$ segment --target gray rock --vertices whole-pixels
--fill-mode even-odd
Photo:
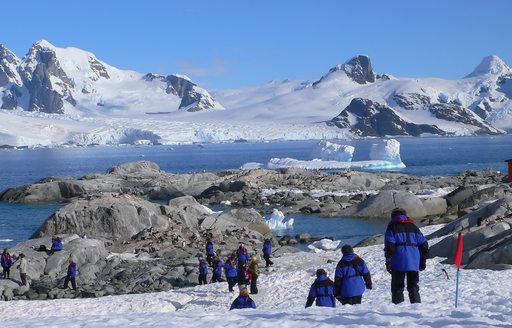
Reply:
[[[402,192],[382,191],[378,194],[370,197],[358,204],[341,211],[342,216],[368,218],[379,218],[388,219],[392,210],[397,207],[404,208],[411,218],[421,218],[426,216],[426,211],[420,199],[414,194],[407,192]]]
[[[24,285],[23,285],[14,289],[13,292],[15,296],[21,296],[29,292],[29,287]]]
[[[122,195],[116,198],[112,195],[104,195],[103,197],[90,200],[77,200],[67,205],[59,210],[46,221],[31,238],[49,236],[54,234],[77,233],[77,234],[110,239],[124,238],[126,239],[130,238],[144,229],[151,227],[158,229],[166,229],[169,224],[169,218],[161,214],[160,206],[130,195]]]
[[[441,215],[445,214],[447,211],[447,203],[446,199],[438,197],[429,197],[431,198],[421,199],[421,200],[423,207],[424,207],[426,216]]]

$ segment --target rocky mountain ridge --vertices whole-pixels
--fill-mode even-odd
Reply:
[[[32,46],[25,57],[21,60],[4,46],[0,45],[0,89],[1,109],[22,109],[28,111],[63,114],[83,111],[103,113],[121,109],[130,112],[131,101],[118,96],[126,89],[139,93],[136,98],[157,98],[158,108],[170,111],[197,111],[223,108],[206,90],[198,86],[185,76],[176,74],[163,77],[152,73],[144,75],[130,71],[123,71],[109,65],[96,58],[94,54],[75,48],[58,48],[43,39]]]

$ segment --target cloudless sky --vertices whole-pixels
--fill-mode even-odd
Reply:
[[[35,41],[45,39],[59,47],[73,46],[92,52],[101,60],[119,68],[164,74],[179,73],[186,74],[199,84],[207,88],[229,88],[261,83],[274,79],[317,80],[331,67],[344,62],[357,54],[368,54],[377,73],[390,73],[396,76],[419,77],[434,76],[452,79],[463,77],[471,72],[485,56],[493,54],[500,56],[507,64],[512,65],[512,1],[506,0],[256,0],[175,0],[84,0],[80,1],[60,0],[27,0],[22,2],[10,1],[0,3],[3,26],[0,33],[0,42],[19,56],[24,56]]]

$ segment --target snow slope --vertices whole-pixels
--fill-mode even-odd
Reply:
[[[74,47],[59,48],[42,39],[35,43],[21,61],[5,47],[0,47],[0,108],[9,109],[1,112],[0,129],[0,145],[22,146],[75,144],[84,145],[92,144],[151,143],[230,142],[237,140],[296,140],[350,137],[350,127],[325,126],[356,98],[367,99],[389,107],[402,123],[434,126],[441,132],[456,135],[500,133],[504,130],[512,130],[512,70],[497,56],[486,57],[471,74],[459,80],[447,80],[436,78],[397,78],[387,74],[379,75],[373,72],[369,57],[360,55],[334,67],[316,81],[284,80],[235,89],[208,91],[194,84],[188,77],[177,74],[165,76],[118,69],[98,59],[94,54]],[[351,114],[347,119],[352,127],[361,119]],[[61,117],[38,115],[33,112],[60,113]],[[62,134],[52,133],[48,127],[58,127]],[[41,125],[42,117],[49,124],[45,127]],[[430,106],[440,106],[433,110]],[[20,119],[24,122],[20,129]]]
[[[376,327],[380,326],[407,327],[510,327],[512,323],[512,271],[466,270],[461,271],[459,308],[454,309],[455,275],[455,266],[438,263],[443,259],[437,258],[428,260],[426,270],[420,274],[420,283],[422,303],[412,305],[407,302],[397,305],[390,304],[390,276],[384,268],[382,245],[354,249],[366,261],[372,274],[373,288],[364,294],[362,304],[355,306],[342,306],[338,303],[336,308],[304,308],[309,287],[314,280],[314,271],[322,266],[332,278],[337,261],[342,257],[340,251],[289,254],[275,259],[275,265],[269,272],[264,269],[259,280],[259,294],[253,296],[258,309],[227,311],[236,294],[228,292],[226,283],[218,283],[158,293],[133,295],[111,296],[95,299],[81,299],[42,301],[16,301],[1,303],[0,314],[3,327],[124,327],[128,326],[157,327],[223,327],[236,326],[259,327],[329,327],[340,325],[351,327]],[[441,269],[446,269],[449,275],[448,281]],[[430,232],[437,227],[426,227]]]

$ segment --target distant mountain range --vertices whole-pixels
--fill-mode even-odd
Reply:
[[[458,80],[448,80],[437,78],[397,78],[390,74],[375,74],[369,56],[359,55],[342,64],[336,65],[316,81],[273,81],[264,84],[236,89],[207,91],[196,84],[189,78],[181,74],[166,75],[120,70],[98,59],[94,54],[75,48],[59,48],[42,39],[35,43],[22,60],[0,43],[0,108],[4,116],[11,113],[15,116],[43,117],[45,113],[51,115],[51,120],[73,120],[74,124],[94,118],[96,123],[114,120],[140,120],[188,122],[200,124],[248,124],[255,129],[268,122],[290,125],[301,125],[305,135],[295,132],[289,139],[302,139],[315,138],[319,133],[307,133],[307,126],[329,131],[328,136],[351,135],[359,136],[434,135],[464,135],[499,134],[512,131],[512,70],[497,56],[485,57],[472,73]],[[23,131],[9,129],[9,122],[4,119],[0,123],[0,144],[13,139],[12,135]],[[67,125],[65,131],[69,136],[60,141],[75,139],[78,132],[83,136],[87,129],[83,126],[75,130]],[[159,139],[157,129],[152,129],[150,123],[143,132],[157,135],[154,139]],[[244,131],[240,130],[236,136],[245,139]],[[211,140],[212,134],[224,132],[209,130]],[[194,131],[195,135],[203,135],[205,131]]]

